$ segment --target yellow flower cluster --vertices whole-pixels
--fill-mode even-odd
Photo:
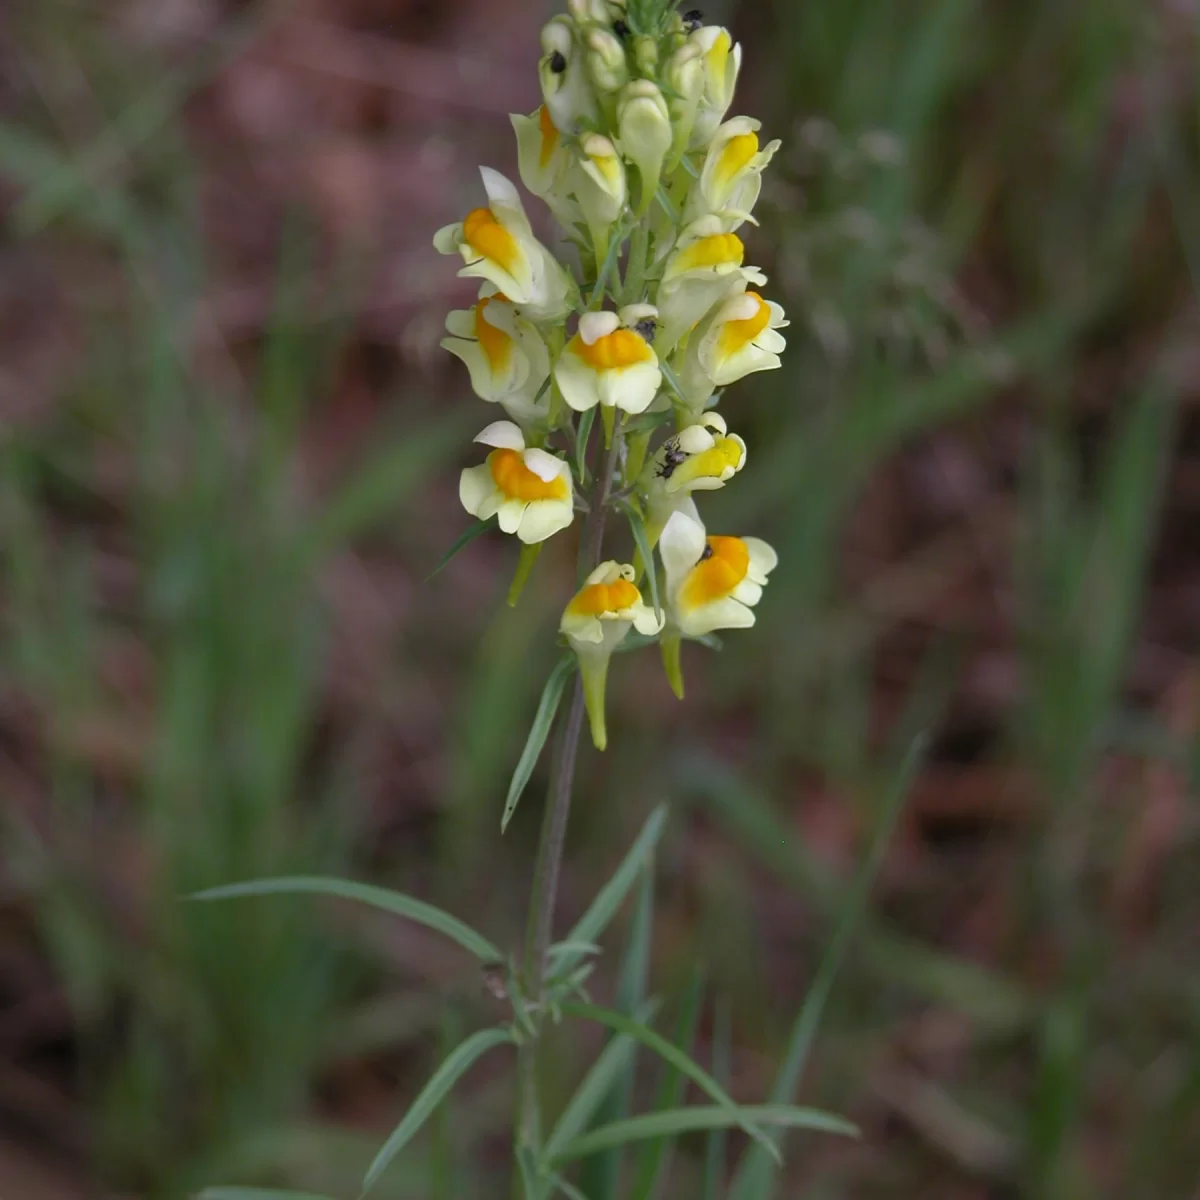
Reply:
[[[720,390],[753,372],[779,367],[784,310],[760,293],[767,277],[746,259],[740,230],[751,221],[763,174],[780,142],[761,143],[759,121],[729,114],[742,55],[727,29],[705,23],[699,10],[680,13],[669,0],[569,0],[567,13],[555,17],[542,29],[539,71],[544,103],[531,115],[512,115],[521,182],[549,208],[564,233],[564,251],[557,255],[536,237],[516,187],[494,169],[480,169],[487,203],[435,234],[436,249],[464,260],[459,274],[482,281],[478,301],[470,310],[450,312],[443,346],[465,363],[476,395],[502,407],[508,419],[492,423],[475,439],[491,449],[483,463],[462,471],[459,496],[466,510],[532,547],[571,525],[592,477],[590,521],[599,507],[621,506],[662,563],[599,562],[567,607],[559,627],[579,657],[595,742],[604,745],[603,692],[609,657],[630,630],[661,642],[671,684],[680,695],[679,640],[748,625],[777,556],[757,538],[708,535],[696,507],[694,493],[721,487],[746,465],[746,444],[714,409]],[[588,441],[599,409],[605,445],[588,471]],[[645,569],[654,573],[651,607],[640,584]],[[652,449],[652,441],[671,422],[675,427]]]

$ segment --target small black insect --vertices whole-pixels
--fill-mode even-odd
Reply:
[[[628,35],[629,31],[628,25],[622,20],[618,18],[613,25],[613,32],[620,40],[624,41]]]
[[[683,21],[685,29],[690,33],[702,26],[704,21],[704,16],[702,10],[698,9],[692,9],[683,14]]]
[[[640,320],[634,324],[633,329],[637,333],[649,344],[653,344],[657,329],[657,322],[653,317],[648,317]]]
[[[559,51],[555,50],[551,55],[549,64],[552,72],[556,74],[561,74],[566,70],[567,62],[563,54]]]
[[[714,553],[713,546],[709,543],[707,541],[699,561],[704,561],[712,557]]]
[[[688,458],[687,453],[682,450],[676,438],[670,438],[663,445],[661,455],[661,461],[658,465],[656,475],[660,478],[669,479],[677,467]]]

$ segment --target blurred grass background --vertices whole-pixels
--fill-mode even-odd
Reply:
[[[178,898],[199,887],[280,871],[342,872],[418,893],[512,945],[524,915],[538,814],[527,800],[503,842],[497,832],[504,789],[554,653],[552,626],[569,589],[571,547],[553,545],[518,610],[502,608],[513,548],[487,538],[422,582],[463,525],[455,476],[486,413],[437,341],[445,311],[469,294],[428,245],[433,230],[475,202],[477,161],[515,170],[507,113],[535,108],[538,4],[393,0],[9,0],[0,16],[0,1189],[5,1200],[183,1196],[231,1178],[349,1194],[379,1141],[451,1039],[497,1011],[470,964],[422,932],[301,900],[193,907]],[[699,964],[711,998],[699,1026],[700,1057],[729,1012],[734,1093],[763,1096],[908,736],[927,727],[933,739],[802,1083],[802,1096],[858,1120],[861,1144],[793,1139],[781,1196],[1193,1200],[1200,1195],[1200,742],[1200,430],[1197,7],[1191,0],[779,0],[706,12],[732,24],[747,53],[737,105],[785,142],[749,246],[793,320],[784,370],[742,384],[728,414],[750,445],[749,469],[706,508],[715,527],[764,535],[782,554],[754,631],[687,655],[688,702],[676,706],[651,655],[623,660],[613,680],[612,751],[585,759],[568,851],[563,914],[578,914],[657,800],[673,807],[656,886],[651,984],[678,1013]],[[379,1188],[381,1197],[502,1196],[512,1079],[500,1063],[481,1070]],[[594,1043],[563,1040],[562,1088],[577,1077]],[[693,1196],[699,1158],[685,1143],[672,1196]]]

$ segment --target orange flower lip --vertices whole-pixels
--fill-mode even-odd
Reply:
[[[598,616],[604,613],[615,612],[630,608],[641,601],[640,592],[635,585],[622,578],[610,584],[598,583],[587,585],[573,598],[568,607],[573,614],[584,616]]]
[[[728,597],[746,577],[749,569],[749,549],[741,538],[727,536],[708,536],[705,555],[688,574],[681,593],[682,605],[689,610]]]
[[[476,208],[467,214],[463,222],[463,237],[470,247],[482,257],[494,261],[510,274],[514,274],[520,262],[521,254],[515,238],[503,225],[498,222],[490,208]]]
[[[493,372],[502,370],[507,366],[511,358],[513,345],[512,340],[506,333],[489,323],[484,314],[487,305],[500,297],[482,297],[475,307],[474,326],[475,336]]]
[[[493,481],[509,500],[532,502],[547,500],[567,501],[570,497],[566,482],[560,475],[549,481],[542,479],[525,465],[521,452],[503,447],[493,451],[487,459]]]
[[[619,329],[598,339],[589,345],[578,333],[572,340],[573,352],[595,370],[619,369],[650,361],[654,354],[646,342],[638,333],[628,329]]]
[[[748,318],[726,322],[720,334],[720,346],[722,354],[729,356],[739,351],[752,342],[767,328],[770,320],[770,307],[757,292],[747,291],[744,296],[753,300],[758,306],[754,315]]]

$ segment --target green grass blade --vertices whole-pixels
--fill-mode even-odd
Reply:
[[[610,1147],[648,1138],[675,1136],[683,1133],[740,1126],[745,1122],[755,1125],[799,1128],[851,1137],[859,1136],[858,1128],[847,1120],[820,1110],[783,1105],[759,1105],[730,1109],[720,1106],[696,1106],[648,1114],[608,1124],[582,1135],[563,1148],[555,1162],[564,1162]]]
[[[590,1068],[568,1102],[545,1143],[543,1154],[550,1161],[558,1151],[582,1132],[598,1107],[611,1092],[616,1081],[632,1060],[638,1043],[633,1037],[627,1034],[620,1034],[612,1038]],[[637,1019],[644,1024],[651,1020],[658,1006],[655,1001],[645,1001],[637,1010]]]
[[[631,1035],[689,1079],[718,1104],[734,1114],[733,1122],[771,1154],[778,1154],[771,1140],[749,1120],[739,1114],[738,1106],[714,1078],[688,1055],[651,1029],[624,1014],[598,1006],[575,1001],[563,1005],[562,1011],[566,1015],[603,1024],[614,1031]]]
[[[347,480],[314,516],[304,549],[309,558],[315,558],[381,524],[396,519],[405,500],[415,492],[446,462],[461,442],[467,427],[462,415],[456,415],[405,429],[365,462],[356,466]]]
[[[649,1200],[658,1195],[668,1173],[674,1143],[669,1137],[650,1141],[639,1157],[634,1186],[630,1195],[636,1200]],[[676,1045],[690,1052],[694,1045],[700,1013],[703,1006],[704,981],[702,972],[698,967],[694,972],[680,1013],[674,1041]],[[685,1099],[686,1079],[676,1068],[668,1068],[664,1073],[654,1105],[654,1111],[667,1111],[681,1107]]]
[[[726,1088],[732,1075],[732,1023],[731,1006],[727,996],[718,997],[715,1008],[712,1055],[713,1075]],[[726,1169],[727,1129],[717,1128],[710,1132],[706,1142],[704,1178],[702,1200],[718,1200],[724,1192]]]
[[[636,1016],[640,1006],[645,1002],[652,950],[654,915],[654,875],[650,864],[642,871],[638,897],[618,983],[616,1005],[621,1012]],[[598,1200],[618,1200],[622,1169],[622,1149],[613,1147],[585,1161],[581,1181],[586,1192]],[[598,1123],[604,1124],[623,1119],[628,1115],[632,1101],[637,1045],[635,1040],[634,1048],[597,1115]]]
[[[537,763],[554,722],[567,681],[577,665],[574,653],[562,657],[548,677],[525,745],[511,779],[501,821],[501,833],[505,832]]]
[[[657,573],[654,563],[654,558],[641,516],[632,506],[627,504],[624,508],[635,544],[645,569],[651,600],[656,616],[660,616],[662,611],[659,598]]]
[[[463,548],[495,526],[494,517],[486,520],[478,520],[471,524],[454,542],[426,577],[426,583],[434,578]]]
[[[446,936],[483,961],[490,962],[503,958],[499,949],[474,929],[441,909],[400,892],[337,878],[316,876],[293,876],[243,882],[215,887],[193,894],[189,899],[206,902],[254,896],[301,894],[321,895],[357,901],[412,920]]]
[[[664,830],[667,814],[666,805],[658,805],[650,815],[638,837],[617,870],[567,936],[567,941],[594,942],[607,927],[621,906],[637,878],[639,872],[653,852]]]
[[[790,1103],[795,1094],[834,981],[867,901],[871,886],[881,864],[898,816],[923,757],[927,739],[921,735],[914,739],[889,782],[877,830],[867,857],[859,871],[813,982],[793,1026],[786,1051],[772,1090],[771,1099],[778,1104]],[[768,1200],[773,1190],[773,1163],[759,1146],[747,1147],[730,1192],[731,1200]]]
[[[508,1029],[494,1028],[479,1031],[462,1042],[442,1063],[415,1100],[404,1117],[382,1147],[365,1174],[363,1184],[364,1195],[376,1183],[392,1160],[420,1129],[436,1107],[458,1080],[478,1059],[491,1050],[505,1044],[513,1044],[513,1035]]]

